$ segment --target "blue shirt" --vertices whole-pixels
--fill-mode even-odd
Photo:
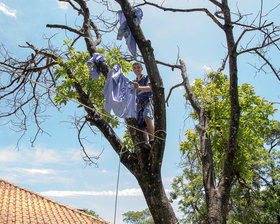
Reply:
[[[125,37],[128,48],[131,53],[135,58],[136,54],[136,42],[129,28],[125,17],[122,11],[119,11],[118,13],[120,26],[118,31],[117,40],[121,40],[124,36]],[[133,21],[135,25],[139,25],[143,16],[143,13],[141,9],[139,8],[133,8],[133,11],[134,17]]]
[[[105,85],[103,90],[103,94],[105,98],[104,108],[108,113],[113,114],[121,118],[136,118],[136,93],[135,88],[133,84],[122,72],[121,65],[117,63],[109,73],[108,73]]]
[[[136,92],[137,98],[137,100],[141,103],[143,102],[152,96],[152,91],[148,92],[145,92],[137,90]],[[141,80],[135,80],[139,85],[140,86],[146,86],[151,83],[150,82],[149,77],[146,75],[142,75],[140,79]]]
[[[95,63],[102,62],[106,62],[106,59],[103,57],[104,56],[98,53],[94,53],[92,58],[88,61],[87,60],[87,65],[90,66],[92,65],[92,67],[89,71],[89,75],[91,76],[93,80],[98,81],[99,77],[101,72],[100,71],[96,65]]]

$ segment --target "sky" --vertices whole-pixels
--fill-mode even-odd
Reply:
[[[30,145],[30,140],[34,134],[34,125],[30,126],[25,136],[18,142],[21,134],[13,131],[13,126],[4,119],[0,119],[0,178],[78,209],[86,208],[95,211],[102,218],[113,223],[114,215],[119,159],[105,139],[101,134],[83,133],[88,140],[86,144],[88,152],[94,155],[98,155],[102,152],[97,167],[88,165],[83,161],[81,149],[77,139],[77,131],[71,123],[75,114],[81,113],[81,109],[72,103],[58,112],[52,108],[48,108],[46,112],[47,118],[43,126],[47,133],[39,136],[34,146]],[[162,12],[154,8],[142,7],[144,15],[141,26],[147,39],[151,40],[156,59],[171,64],[175,64],[178,56],[185,61],[191,82],[196,78],[203,78],[207,72],[218,69],[226,53],[225,38],[221,30],[205,15],[201,13],[179,14],[168,12]],[[53,45],[60,47],[66,36],[71,34],[60,31],[46,28],[46,24],[58,24],[77,25],[80,21],[76,12],[64,3],[60,3],[56,0],[21,0],[0,0],[0,27],[1,37],[0,41],[15,57],[24,58],[27,54],[26,50],[18,47],[27,41],[39,47],[48,47],[47,37],[54,36]],[[191,110],[186,104],[182,96],[184,92],[182,87],[173,91],[167,109],[167,132],[166,149],[162,169],[163,181],[168,194],[171,190],[172,179],[181,174],[179,144],[184,138],[184,132],[195,124],[188,117]],[[242,55],[238,59],[239,84],[247,82],[254,86],[256,94],[272,102],[280,102],[279,81],[270,73],[265,74],[256,72],[252,65],[261,63],[258,59],[250,55]],[[122,224],[122,214],[130,210],[139,211],[147,208],[146,202],[134,177],[121,164],[120,173],[116,223]],[[171,87],[182,82],[179,71],[173,71],[169,68],[158,66],[165,86],[166,96]],[[206,0],[181,0],[175,1],[167,0],[163,3],[169,7],[183,8],[202,7],[208,7],[212,10],[216,9]],[[260,1],[254,0],[232,2],[233,7],[239,6],[241,13],[249,15],[257,11],[260,5]],[[92,1],[88,1],[89,8],[92,14],[101,12],[107,18],[116,18],[116,13],[106,14],[104,7],[99,7]],[[103,35],[103,43],[121,45],[125,49],[125,41],[116,41],[116,33]],[[264,15],[279,2],[275,0],[266,0],[263,7]],[[279,25],[279,7],[271,12],[270,16]],[[245,45],[252,37],[249,33],[241,44]],[[111,1],[113,9],[120,10],[118,6]],[[279,121],[279,111],[273,117]],[[123,125],[117,132],[122,136]],[[179,217],[177,205],[173,204],[174,208]],[[277,57],[276,52],[271,52],[273,57]],[[237,29],[235,38],[241,33]],[[159,5],[162,1],[155,0]],[[79,48],[85,50],[82,44]],[[6,74],[0,74],[1,79]],[[279,109],[279,103],[274,106]],[[134,74],[129,74],[132,79]]]

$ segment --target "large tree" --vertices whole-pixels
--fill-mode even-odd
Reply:
[[[154,224],[154,222],[150,212],[149,209],[146,209],[142,211],[129,211],[123,214],[123,220],[125,223],[132,224]]]
[[[209,0],[209,2],[215,6],[213,10],[204,7],[198,8],[170,8],[150,2],[144,1],[143,5],[149,5],[157,8],[161,10],[182,13],[186,13],[201,12],[207,15],[219,28],[223,33],[225,38],[226,56],[221,66],[212,77],[212,82],[216,83],[218,74],[223,71],[226,65],[228,66],[229,80],[229,87],[230,115],[228,118],[228,129],[222,152],[223,157],[221,167],[221,175],[217,177],[213,154],[213,140],[209,131],[209,127],[214,117],[209,113],[206,105],[201,104],[199,98],[195,96],[191,87],[184,61],[180,59],[180,65],[176,67],[181,70],[182,77],[188,100],[197,117],[198,123],[196,127],[199,134],[200,142],[200,150],[202,169],[203,183],[205,194],[206,210],[206,219],[208,223],[226,223],[230,194],[233,182],[236,175],[235,168],[236,155],[240,152],[240,147],[238,140],[240,121],[241,106],[239,101],[238,82],[238,67],[237,58],[243,54],[250,53],[259,57],[265,63],[258,69],[261,70],[268,65],[279,81],[279,71],[276,69],[268,55],[268,51],[275,50],[279,53],[279,25],[269,22],[264,18],[268,15],[263,13],[264,1],[260,0],[260,10],[251,18],[247,15],[243,15],[237,8],[237,12],[230,11],[234,7],[231,2],[224,0],[219,1],[215,0]],[[253,38],[248,41],[250,34],[258,36],[257,40]],[[239,2],[235,1],[236,5]],[[274,6],[271,10],[275,9]]]
[[[127,119],[128,130],[134,144],[134,150],[130,151],[117,134],[114,129],[114,122],[101,114],[100,97],[92,84],[90,90],[90,81],[84,73],[86,60],[90,58],[85,52],[75,52],[73,47],[78,40],[83,38],[85,42],[87,50],[90,56],[98,52],[97,46],[101,43],[102,39],[99,29],[91,18],[90,11],[85,0],[59,0],[68,3],[77,11],[82,18],[82,24],[78,29],[64,25],[52,24],[48,24],[47,27],[67,30],[77,35],[73,42],[65,41],[65,45],[68,45],[66,52],[60,52],[50,48],[38,49],[29,42],[25,47],[32,51],[29,57],[23,61],[10,57],[8,52],[2,52],[1,71],[11,75],[9,78],[1,80],[1,100],[3,104],[6,103],[6,111],[2,111],[1,117],[13,116],[14,115],[19,118],[19,124],[25,131],[28,119],[33,115],[34,120],[38,127],[38,131],[34,138],[36,141],[37,134],[44,131],[41,127],[40,113],[44,111],[44,106],[49,106],[50,101],[54,106],[58,106],[56,102],[62,104],[66,102],[68,98],[60,94],[65,94],[69,97],[75,99],[82,104],[86,113],[85,117],[85,121],[94,126],[103,134],[119,157],[121,162],[136,178],[143,192],[146,201],[156,223],[177,223],[177,219],[167,197],[162,183],[161,172],[162,161],[165,147],[166,129],[166,122],[164,89],[162,80],[159,72],[150,41],[145,38],[140,26],[133,22],[134,15],[129,1],[124,0],[120,1],[116,1],[120,6],[127,20],[128,25],[134,37],[139,49],[152,85],[154,108],[155,142],[151,150],[145,150],[140,142],[143,142],[143,134],[139,130],[134,119]],[[105,62],[98,62],[96,65],[105,78],[110,70],[110,64]],[[57,96],[54,103],[49,88],[57,87]],[[43,83],[47,89],[43,92],[38,90],[39,83]],[[93,160],[87,154],[86,155],[87,160]],[[91,90],[96,93],[91,95]],[[78,129],[81,130],[85,123]],[[32,111],[27,111],[30,107]]]
[[[277,136],[279,129],[279,123],[272,118],[276,111],[271,103],[256,95],[253,87],[244,82],[239,88],[240,104],[242,105],[238,138],[239,152],[235,155],[234,168],[235,176],[233,180],[228,211],[227,223],[277,223],[277,216],[279,212],[280,202],[278,199],[280,193],[279,188],[279,176],[274,174],[279,172],[279,148],[277,149],[279,142],[279,136]],[[180,209],[184,214],[183,223],[207,223],[207,213],[206,204],[204,200],[203,182],[201,172],[202,167],[199,134],[198,130],[190,129],[186,131],[186,140],[181,143],[180,149],[184,158],[182,162],[183,170],[183,174],[174,180],[172,197],[179,200]],[[192,86],[193,94],[199,99],[200,105],[206,108],[208,113],[211,118],[208,131],[211,137],[211,142],[215,172],[217,180],[221,177],[224,148],[227,141],[230,112],[230,103],[228,91],[229,83],[226,76],[221,74],[217,75],[215,84],[211,82],[211,78],[215,74],[211,73],[207,77],[207,82],[197,78]],[[198,117],[195,113],[191,113],[191,117],[197,122]]]
[[[40,49],[29,43],[25,47],[33,51],[29,57],[23,61],[10,57],[8,52],[2,52],[1,70],[9,74],[9,78],[1,80],[1,101],[7,103],[7,110],[2,112],[1,117],[5,117],[14,115],[21,119],[18,124],[25,129],[29,114],[33,116],[38,128],[38,133],[42,132],[40,116],[47,102],[50,102],[57,106],[50,95],[50,90],[43,92],[38,90],[38,83],[43,82],[45,86],[53,88],[62,84],[71,96],[82,104],[86,113],[85,120],[98,129],[105,137],[119,156],[122,163],[136,178],[143,192],[155,223],[178,223],[175,214],[166,196],[162,182],[161,173],[162,161],[165,147],[166,129],[166,121],[164,91],[163,83],[157,65],[161,62],[156,61],[151,43],[145,37],[141,27],[133,22],[134,16],[129,0],[115,0],[122,10],[139,49],[151,82],[153,92],[155,133],[155,143],[150,151],[145,151],[139,143],[143,140],[140,132],[132,127],[136,127],[134,120],[127,120],[128,130],[135,148],[133,151],[127,149],[120,138],[114,130],[115,124],[100,114],[100,100],[96,101],[93,95],[89,95],[90,86],[78,75],[83,76],[84,63],[87,56],[82,53],[75,53],[70,46],[65,53],[50,48]],[[238,78],[237,67],[237,56],[247,52],[254,52],[269,66],[279,79],[278,72],[264,54],[266,48],[273,46],[277,49],[278,29],[274,25],[263,20],[262,8],[258,17],[252,23],[246,24],[247,20],[240,22],[244,17],[239,17],[232,21],[230,7],[227,0],[211,0],[207,1],[214,6],[210,9],[202,8],[179,9],[165,8],[161,5],[157,5],[151,2],[143,1],[138,5],[147,6],[151,5],[166,11],[181,12],[203,12],[224,32],[226,40],[227,56],[221,69],[228,63],[230,82],[229,92],[231,105],[228,132],[228,138],[224,153],[224,161],[222,174],[219,184],[217,185],[214,171],[210,136],[207,130],[211,119],[205,108],[200,106],[191,90],[188,79],[184,62],[180,60],[180,65],[172,65],[165,63],[160,63],[181,70],[185,88],[192,106],[197,114],[199,121],[197,128],[200,134],[203,170],[203,181],[206,194],[207,218],[209,223],[225,223],[230,192],[234,174],[233,170],[235,155],[239,147],[237,143],[240,113],[237,83]],[[58,0],[69,3],[82,19],[82,23],[78,29],[64,25],[50,24],[46,27],[64,29],[76,35],[71,45],[82,39],[85,41],[87,50],[91,56],[98,51],[97,47],[102,41],[102,36],[96,22],[91,19],[90,13],[86,0]],[[261,42],[252,47],[249,43],[242,48],[240,44],[243,37],[252,32],[258,32],[262,34]],[[97,66],[105,78],[111,67],[105,62],[98,62]],[[235,42],[233,30],[235,26],[241,26],[241,33]],[[98,17],[102,22],[106,23],[106,27],[109,32],[114,24],[107,23],[102,17]],[[110,1],[102,0],[98,3],[105,4],[110,12]],[[64,72],[64,74],[54,72],[58,70]],[[66,80],[56,80],[57,76]],[[27,104],[30,111],[26,111]],[[212,81],[215,82],[215,75]],[[56,69],[54,65],[59,65]],[[85,125],[82,123],[81,128]]]

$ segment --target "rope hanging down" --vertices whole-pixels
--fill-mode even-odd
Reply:
[[[148,132],[138,128],[125,123],[126,122],[119,121],[118,119],[110,117],[110,116],[101,112],[95,110],[95,109],[84,104],[60,93],[58,93],[54,90],[46,86],[45,86],[38,82],[27,77],[26,76],[14,71],[0,63],[0,66],[9,71],[10,72],[11,72],[32,82],[42,87],[43,88],[47,89],[53,93],[58,94],[61,96],[62,96],[73,102],[78,104],[101,115],[109,118],[113,120],[117,121],[122,124],[128,127],[143,133],[145,134],[149,134],[150,135]],[[157,136],[153,135],[153,137],[163,141],[165,141],[166,140],[162,138]],[[160,130],[164,132],[166,131],[162,130]],[[158,132],[160,131],[159,129]]]

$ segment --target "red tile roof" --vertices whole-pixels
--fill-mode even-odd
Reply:
[[[103,220],[87,214],[78,210],[62,204],[43,196],[10,183],[1,179],[0,180],[0,223],[3,224],[111,224]]]

